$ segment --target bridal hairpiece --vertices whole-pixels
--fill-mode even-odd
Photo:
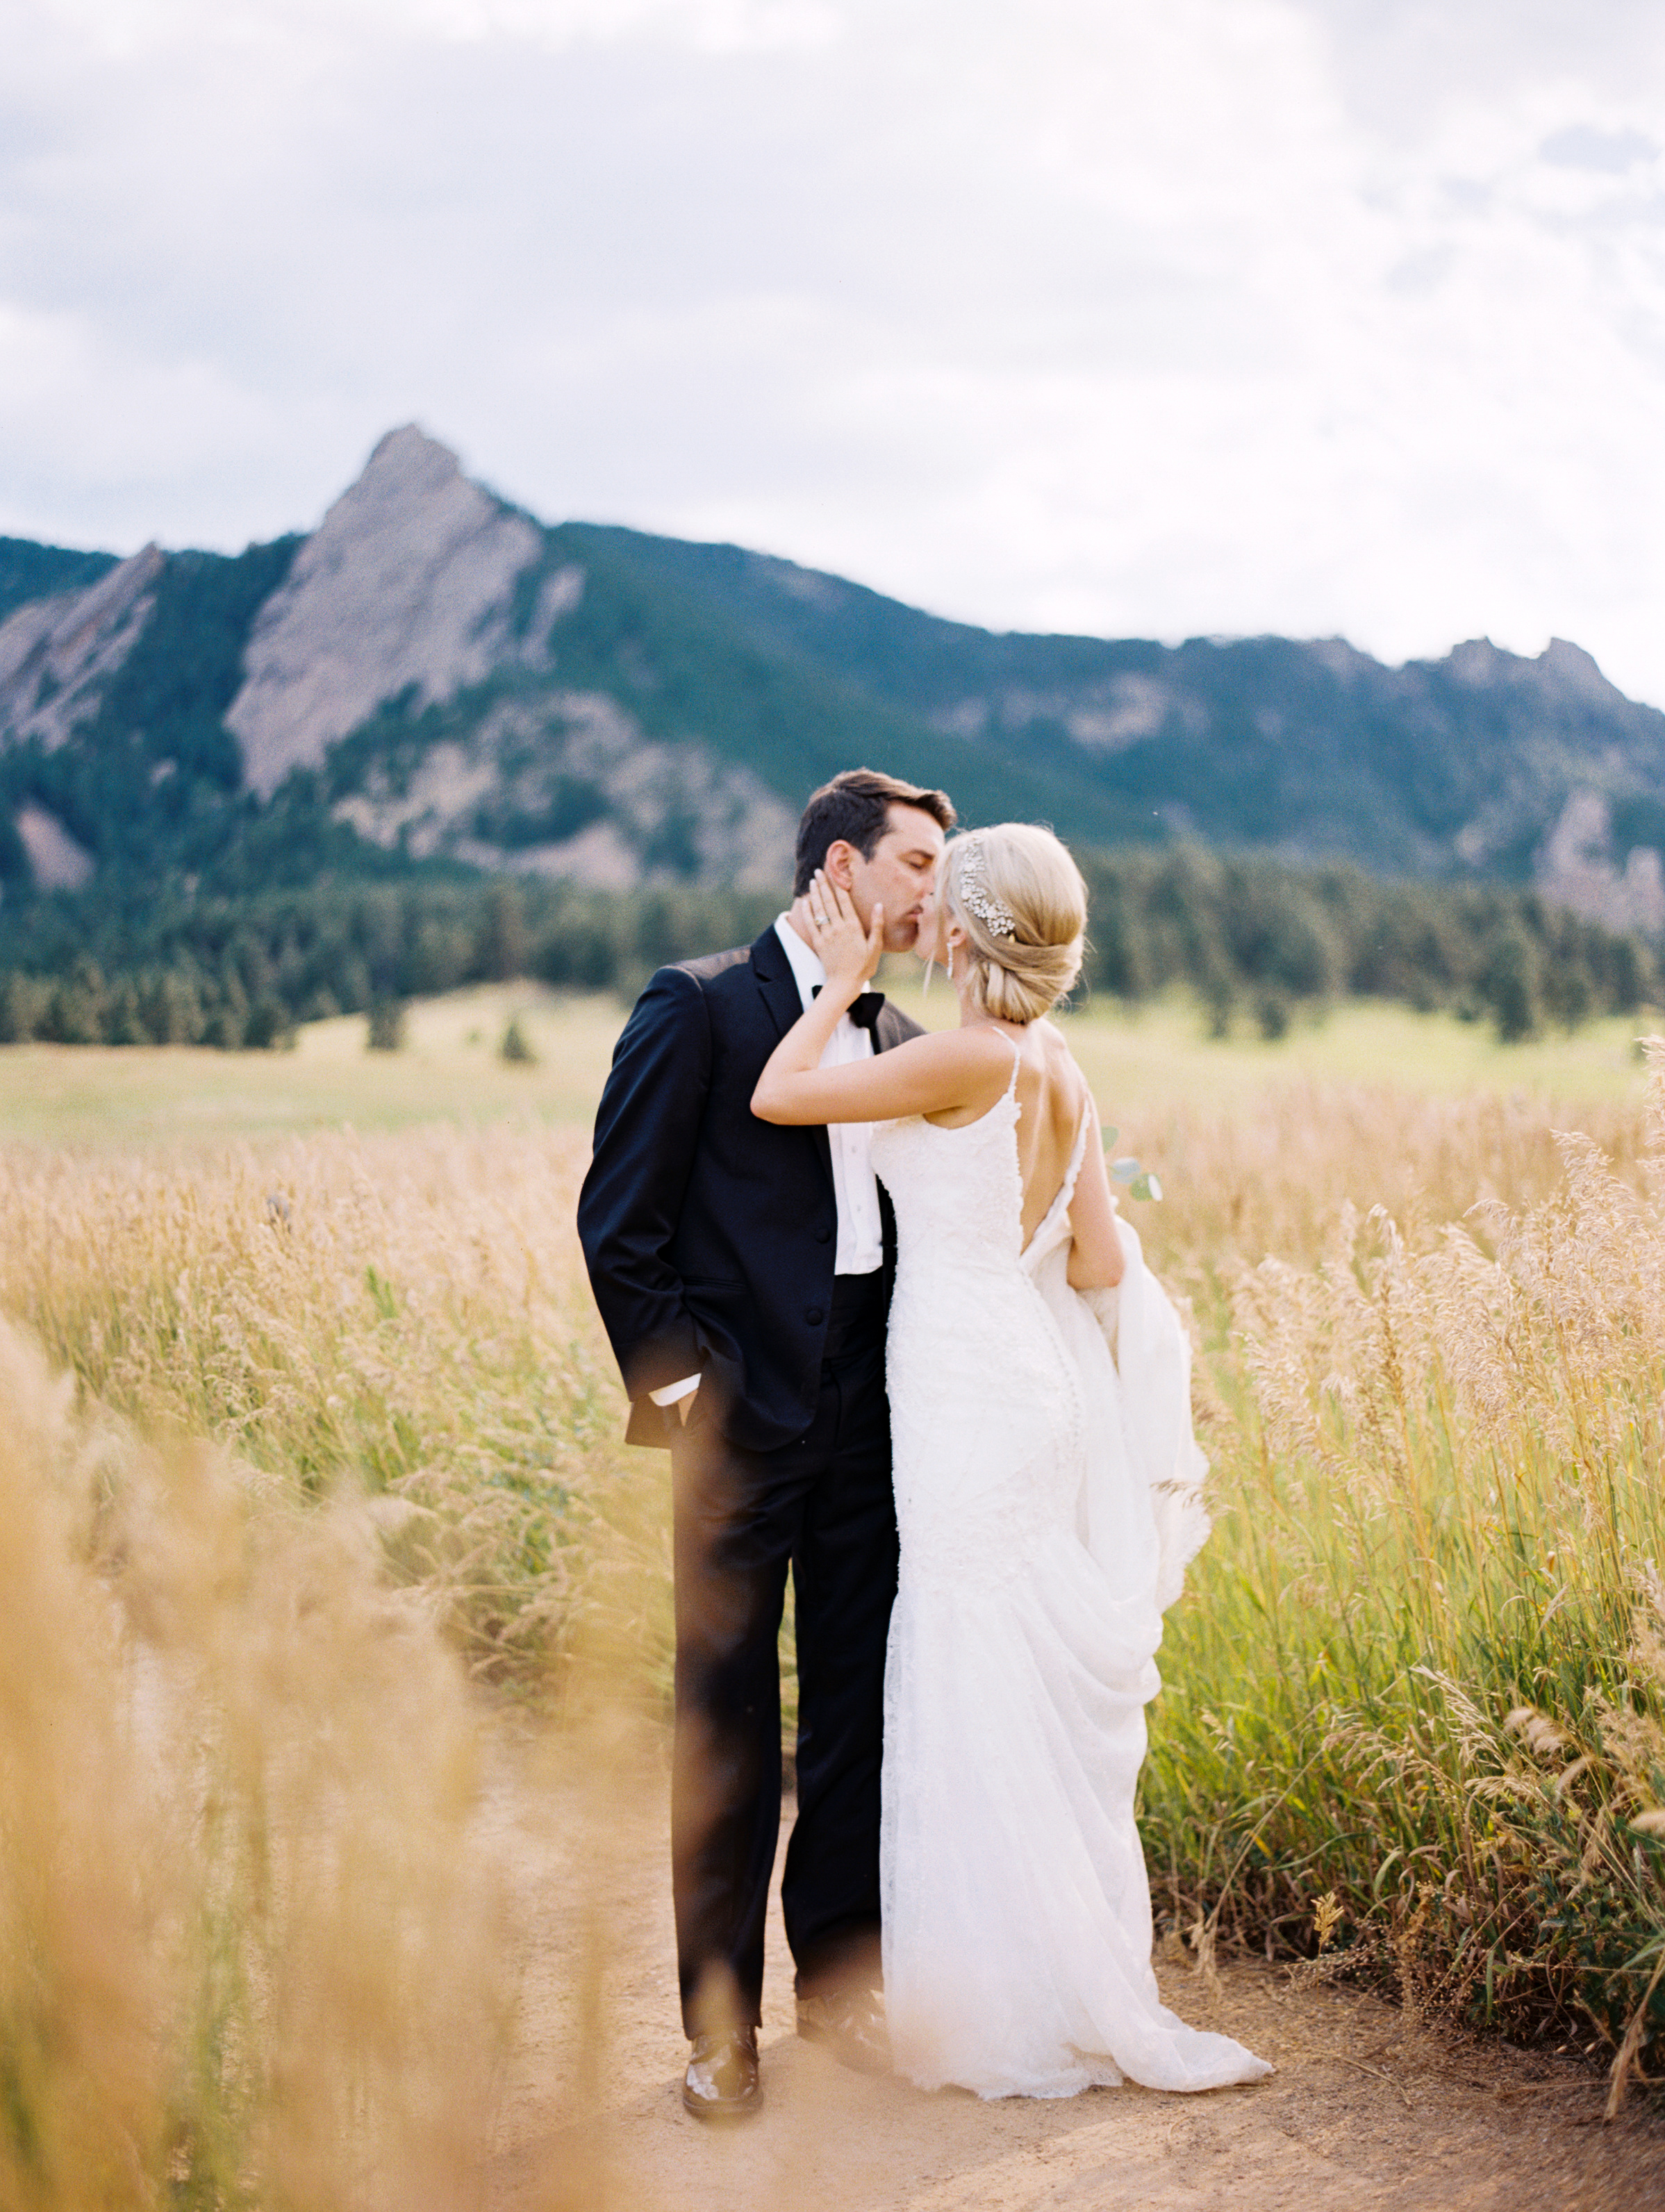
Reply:
[[[974,836],[963,842],[957,870],[958,889],[963,903],[998,939],[1015,937],[1017,922],[1012,910],[990,889],[987,879],[985,854],[981,841]]]

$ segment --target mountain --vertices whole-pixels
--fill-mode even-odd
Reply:
[[[658,882],[772,888],[788,874],[792,827],[804,793],[838,768],[864,760],[951,790],[966,818],[1042,817],[1085,844],[1198,839],[1306,861],[1346,860],[1382,875],[1529,883],[1613,927],[1665,930],[1665,714],[1626,698],[1577,647],[1558,640],[1534,659],[1471,641],[1441,659],[1389,668],[1340,641],[1194,639],[1182,644],[990,632],[935,617],[845,580],[750,551],[575,522],[548,526],[465,477],[447,449],[411,426],[390,433],[314,532],[225,556],[147,548],[126,560],[0,538],[0,887],[12,902],[36,890],[138,897],[162,882],[228,893],[422,868],[523,873],[620,889]]]

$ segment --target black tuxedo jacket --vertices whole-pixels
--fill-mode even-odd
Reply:
[[[578,1225],[595,1297],[632,1403],[629,1441],[665,1445],[680,1410],[653,1406],[648,1393],[699,1371],[702,1412],[742,1448],[764,1451],[802,1436],[812,1418],[831,1297],[837,1224],[829,1144],[825,1127],[771,1126],[751,1115],[750,1100],[766,1060],[803,1011],[797,982],[773,925],[752,945],[660,969],[639,999],[620,1037],[598,1113],[592,1162],[579,1199]],[[874,1046],[881,1051],[919,1033],[918,1025],[888,1005],[878,1014]],[[894,1223],[881,1189],[887,1277],[894,1264]]]

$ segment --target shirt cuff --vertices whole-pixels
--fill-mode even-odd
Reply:
[[[660,1407],[668,1407],[691,1395],[699,1387],[702,1378],[698,1372],[675,1382],[651,1391],[648,1395],[652,1403]]]

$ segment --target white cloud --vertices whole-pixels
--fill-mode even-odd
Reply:
[[[1653,0],[1607,0],[1577,27],[1549,0],[41,0],[15,44],[0,112],[0,528],[129,545],[146,535],[224,544],[313,519],[384,427],[414,415],[458,443],[476,471],[544,514],[582,514],[768,545],[976,620],[1121,632],[1336,631],[1393,657],[1480,632],[1536,651],[1552,631],[1580,639],[1629,687],[1664,701],[1665,472],[1665,23]]]
[[[656,38],[720,53],[823,46],[840,33],[842,15],[827,0],[240,0],[230,9],[221,0],[44,0],[38,15],[59,25],[89,52],[121,58],[202,44],[295,49],[313,40],[332,47],[378,40],[398,44],[477,43],[499,38],[523,40],[553,52],[577,45]]]

